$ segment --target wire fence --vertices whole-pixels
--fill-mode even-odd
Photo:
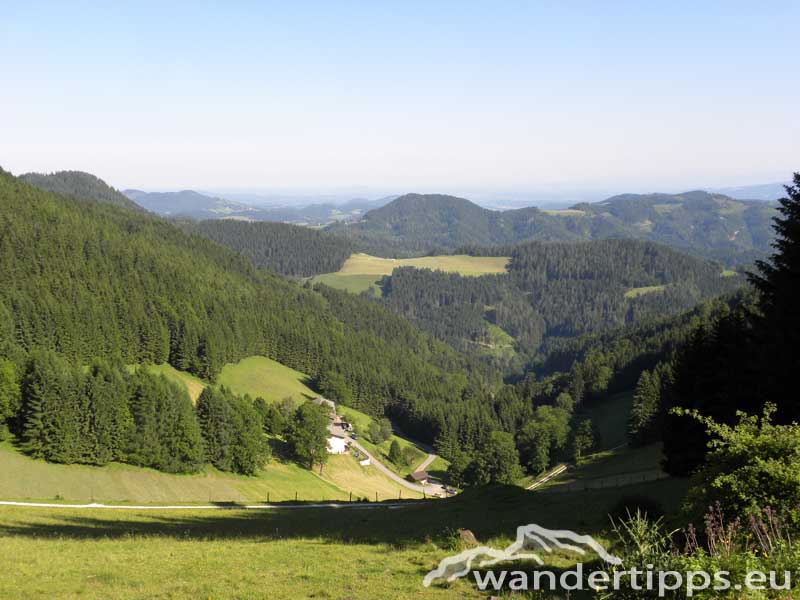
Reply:
[[[618,488],[642,483],[655,481],[667,478],[670,476],[661,470],[651,470],[634,473],[629,473],[593,478],[583,479],[576,481],[543,487],[535,491],[542,493],[571,493],[590,490]]]

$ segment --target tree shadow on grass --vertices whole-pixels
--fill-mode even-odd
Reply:
[[[572,529],[582,533],[596,534],[609,525],[607,514],[618,498],[617,490],[599,490],[569,494],[544,494],[527,492],[515,486],[490,486],[469,490],[451,499],[411,502],[399,506],[395,503],[371,504],[358,502],[330,507],[305,507],[293,504],[266,509],[240,510],[241,506],[234,503],[220,505],[231,510],[157,510],[0,508],[0,535],[89,539],[153,536],[198,540],[245,539],[264,541],[287,539],[319,539],[332,543],[386,544],[401,547],[431,542],[448,547],[457,542],[459,529],[470,529],[481,543],[497,537],[514,538],[517,526],[532,523],[555,529]],[[665,482],[649,483],[650,493],[658,493]]]

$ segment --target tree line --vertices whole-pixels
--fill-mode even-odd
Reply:
[[[270,451],[263,434],[263,423],[250,398],[237,398],[225,390],[205,389],[195,410],[185,388],[143,368],[131,370],[97,359],[87,368],[72,364],[53,351],[36,349],[29,354],[20,373],[8,359],[0,360],[0,404],[3,408],[4,431],[14,433],[22,450],[31,456],[56,463],[102,465],[119,462],[175,473],[195,472],[208,462],[221,470],[253,475],[270,459]]]
[[[196,222],[192,221],[182,222],[178,225],[185,231],[202,236],[242,254],[257,266],[285,276],[298,277],[308,277],[319,274],[338,271],[354,250],[354,245],[348,240],[314,229],[289,224],[272,222],[248,222],[233,220],[207,220]]]

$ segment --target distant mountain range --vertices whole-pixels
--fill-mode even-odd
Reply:
[[[754,197],[743,201],[723,193],[695,191],[678,194],[621,194],[600,202],[574,204],[570,208],[550,210],[530,207],[502,211],[486,209],[466,199],[445,195],[409,194],[372,200],[356,199],[343,204],[321,203],[298,207],[259,207],[189,190],[177,192],[147,192],[130,189],[120,192],[93,175],[77,171],[63,171],[50,174],[29,173],[21,176],[22,180],[49,191],[138,210],[144,209],[166,217],[205,220],[273,221],[325,228],[328,232],[348,240],[359,250],[382,257],[403,257],[454,251],[468,247],[507,246],[529,241],[575,241],[614,238],[641,239],[659,242],[731,265],[747,264],[770,253],[773,236],[772,221],[776,204],[763,199],[782,197],[780,183],[729,189],[730,193]]]
[[[386,257],[399,257],[453,250],[464,247],[511,245],[530,240],[553,241],[571,241],[614,238],[644,239],[663,243],[732,265],[748,263],[768,253],[773,236],[771,220],[775,213],[775,204],[737,200],[725,195],[695,191],[681,194],[624,194],[596,203],[584,203],[560,210],[543,210],[533,207],[503,211],[488,210],[462,198],[443,195],[408,194],[368,213],[358,222],[329,225],[328,232],[352,239],[362,251]]]
[[[323,203],[304,206],[270,207],[258,207],[253,205],[204,194],[190,190],[175,192],[146,192],[132,189],[128,189],[123,192],[127,197],[146,209],[166,217],[177,218],[188,218],[196,220],[229,219],[251,221],[272,221],[292,223],[300,225],[321,226],[337,221],[347,221],[362,217],[368,210],[379,207],[393,198],[388,198],[373,200],[357,199],[341,204]]]
[[[786,196],[785,185],[789,185],[789,181],[785,183],[778,183],[762,184],[734,187],[715,188],[707,190],[710,192],[724,194],[736,199],[768,201],[773,201]]]

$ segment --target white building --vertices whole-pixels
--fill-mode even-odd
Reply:
[[[345,454],[347,451],[347,447],[346,440],[343,438],[335,436],[329,436],[327,442],[327,449],[328,453],[333,454]]]

